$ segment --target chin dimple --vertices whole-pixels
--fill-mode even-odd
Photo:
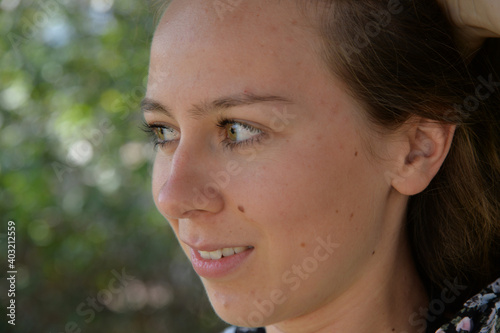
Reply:
[[[225,248],[213,251],[198,251],[200,255],[203,259],[212,260],[216,260],[220,259],[224,257],[228,257],[245,251],[251,248],[252,247],[247,246],[245,247],[244,247]]]

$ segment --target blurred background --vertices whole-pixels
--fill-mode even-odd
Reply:
[[[2,316],[0,320],[0,332],[121,332],[220,332],[225,325],[213,313],[200,282],[179,247],[169,226],[154,207],[150,189],[151,165],[154,149],[141,129],[142,118],[138,106],[145,93],[150,42],[154,29],[156,12],[153,5],[144,0],[0,0],[0,263]],[[16,231],[16,327],[7,324],[6,307],[10,299],[7,295],[7,223],[14,220]]]

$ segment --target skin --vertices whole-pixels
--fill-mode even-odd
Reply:
[[[247,1],[222,17],[209,2],[178,0],[171,3],[158,27],[153,40],[147,98],[169,110],[168,114],[149,104],[143,109],[146,123],[173,128],[172,142],[158,150],[153,171],[153,196],[158,210],[169,222],[183,249],[190,259],[190,248],[204,249],[213,244],[255,247],[244,264],[237,270],[221,278],[201,278],[214,309],[222,319],[232,324],[245,326],[252,322],[248,315],[280,293],[279,301],[253,325],[266,326],[268,332],[416,332],[423,327],[410,322],[411,315],[427,304],[428,300],[415,269],[403,227],[408,196],[422,191],[439,169],[448,151],[454,128],[417,118],[397,132],[384,135],[376,134],[360,106],[346,91],[346,87],[327,72],[318,53],[320,42],[308,19],[290,2]],[[234,119],[258,128],[263,134],[250,143],[228,150],[221,141],[228,142],[228,132],[216,125],[220,117]],[[285,101],[270,101],[200,112],[203,105],[227,96],[278,96]],[[295,269],[295,284],[282,277],[312,257],[320,243],[318,237],[337,245],[310,273]],[[237,167],[238,172],[230,175],[228,184],[212,188],[210,196],[201,201],[199,194],[210,183],[214,183],[213,175],[227,170],[228,162]],[[252,137],[253,132],[241,131],[242,137]],[[285,121],[275,114],[290,115]]]

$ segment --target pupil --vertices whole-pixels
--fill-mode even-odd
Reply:
[[[233,140],[234,142],[237,138],[237,136],[235,126],[233,123],[229,128],[229,132],[228,135],[229,139]]]

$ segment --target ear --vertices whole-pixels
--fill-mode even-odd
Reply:
[[[415,122],[411,122],[403,133],[405,143],[398,152],[396,168],[392,173],[390,181],[393,188],[403,195],[414,195],[420,193],[426,188],[437,173],[442,165],[449,151],[456,126],[426,119],[420,119]]]

